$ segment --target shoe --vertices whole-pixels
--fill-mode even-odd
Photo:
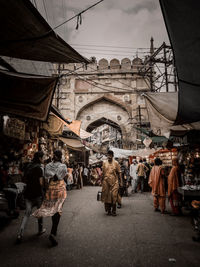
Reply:
[[[122,205],[120,204],[118,204],[117,208],[120,209]]]
[[[22,241],[22,235],[19,234],[17,237],[15,244],[16,242],[16,244],[20,244]]]
[[[52,246],[57,246],[58,244],[57,240],[56,240],[54,235],[52,233],[49,237],[50,243],[51,241]]]
[[[157,208],[155,208],[154,211],[156,212],[160,212],[161,210]]]
[[[46,231],[46,229],[44,228],[36,234],[39,236],[45,233]]]
[[[113,216],[117,216],[116,212],[112,212],[111,216],[112,215]]]
[[[108,211],[106,215],[109,216],[111,216],[111,214],[112,216],[111,211]]]

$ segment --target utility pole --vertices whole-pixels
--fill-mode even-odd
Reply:
[[[60,83],[60,78],[59,78],[57,86],[57,90],[55,91],[57,91],[56,96],[56,106],[59,110],[60,102],[60,85],[61,81]],[[60,77],[61,70],[61,66],[59,63],[58,65],[58,76]]]
[[[154,73],[153,68],[153,63],[151,59],[149,64],[150,66],[150,91],[153,92],[154,90],[153,74]],[[151,57],[154,53],[154,40],[152,36],[150,42],[151,43],[150,46],[150,55]]]
[[[138,113],[139,123],[140,129],[142,125],[141,122],[141,109],[139,104],[138,109]]]
[[[177,77],[176,68],[174,63],[174,59],[173,61],[173,65],[174,79],[174,84],[175,92],[177,92]]]
[[[171,47],[167,45],[163,42],[163,43],[160,47],[155,49],[154,47],[153,38],[151,38],[150,53],[148,57],[144,60],[143,66],[140,67],[138,71],[138,75],[141,75],[144,79],[147,78],[149,79],[149,84],[147,84],[149,88],[150,91],[154,92],[158,92],[165,88],[166,92],[169,92],[169,84],[173,84],[174,86],[174,91],[177,91],[177,80],[173,57],[173,55]]]
[[[166,49],[166,45],[164,42],[164,49],[163,47],[164,55],[164,60],[165,72],[165,76],[166,88],[166,92],[170,91],[169,90],[168,81],[168,76],[167,65],[168,61],[167,63],[167,57],[166,52],[167,54]]]

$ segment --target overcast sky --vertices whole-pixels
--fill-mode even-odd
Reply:
[[[121,59],[125,57],[133,59],[137,51],[139,56],[142,56],[141,52],[145,52],[149,49],[151,35],[154,39],[154,43],[155,47],[159,47],[164,42],[169,43],[160,7],[158,0],[105,0],[93,8],[85,12],[82,16],[82,23],[76,31],[77,20],[76,18],[55,30],[63,39],[84,56],[88,58],[95,56],[98,60],[101,58],[108,58],[106,59],[116,58]],[[98,2],[98,0],[35,0],[37,7],[40,12],[52,27],[54,27],[77,14],[92,5]],[[147,48],[145,50],[140,48]]]

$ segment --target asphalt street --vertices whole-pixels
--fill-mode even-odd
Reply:
[[[123,202],[122,209],[117,210],[117,217],[107,216],[104,211],[103,204],[96,200],[97,193],[100,187],[91,187],[87,186],[80,190],[73,190],[68,193],[68,197],[64,205],[63,212],[58,231],[58,241],[59,243],[57,247],[51,247],[48,237],[51,226],[51,218],[45,218],[44,222],[47,229],[46,233],[39,237],[36,235],[37,231],[37,222],[35,218],[31,217],[26,230],[23,241],[20,245],[14,244],[23,214],[22,210],[19,218],[12,221],[0,231],[0,266],[32,266],[59,267],[63,266],[74,267],[116,267],[120,266],[143,267],[163,267],[168,266],[193,267],[200,266],[200,243],[193,242],[191,237],[195,234],[190,221],[190,217],[185,209],[183,217],[173,217],[168,214],[163,215],[153,210],[153,201],[150,193],[136,194],[123,198]]]

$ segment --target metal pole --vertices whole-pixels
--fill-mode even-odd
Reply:
[[[150,91],[152,92],[154,91],[154,87],[153,82],[154,84],[153,79],[153,65],[152,56],[154,53],[154,46],[153,42],[154,42],[153,38],[151,36],[150,44],[151,42],[150,49],[150,64],[149,62],[150,68]]]
[[[57,90],[56,103],[57,108],[59,109],[60,100],[59,102],[60,98],[60,78],[59,78],[57,86]],[[61,71],[61,67],[59,63],[58,65],[58,75],[60,76]]]
[[[166,45],[164,42],[164,49],[163,47],[164,53],[164,60],[165,70],[165,74],[166,88],[166,92],[170,91],[169,90],[168,83],[168,79],[167,64],[167,57],[166,53],[167,55],[166,50]]]
[[[174,85],[175,91],[176,93],[178,89],[177,88],[177,79],[176,68],[173,60],[173,64],[174,78]]]

